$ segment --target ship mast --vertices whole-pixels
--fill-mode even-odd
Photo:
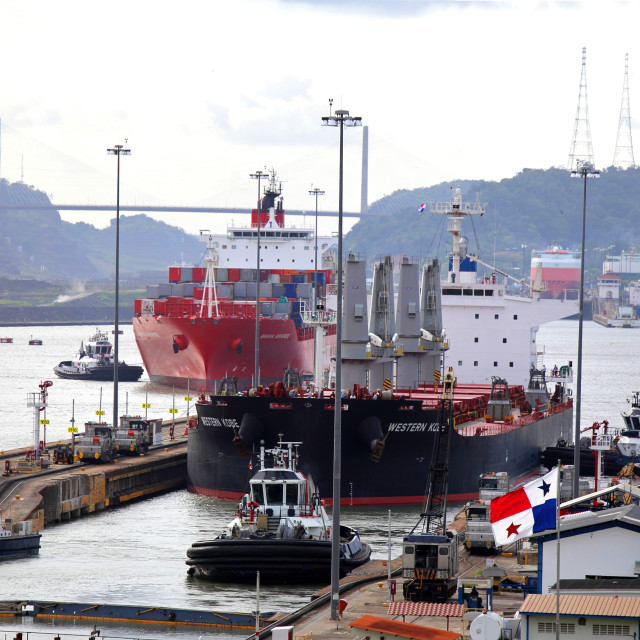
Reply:
[[[202,298],[200,305],[199,316],[210,318],[214,316],[214,308],[216,317],[219,314],[216,284],[215,279],[215,268],[218,264],[218,253],[216,248],[217,244],[213,241],[213,237],[210,233],[206,239],[204,235],[207,231],[200,231],[200,239],[207,242],[207,252],[204,260],[206,268],[206,273]],[[204,314],[205,304],[207,308],[206,315]]]
[[[448,216],[447,229],[452,235],[452,240],[451,265],[447,277],[447,283],[453,283],[460,282],[460,265],[461,261],[466,255],[466,246],[462,247],[461,236],[461,231],[462,221],[465,217],[478,214],[483,215],[486,205],[483,203],[478,203],[462,202],[461,191],[460,187],[453,189],[453,202],[449,203],[445,203],[437,202],[431,203],[430,209],[431,213],[436,213],[443,214]]]

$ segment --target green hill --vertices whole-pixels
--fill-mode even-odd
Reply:
[[[468,237],[470,251],[498,267],[520,277],[523,264],[528,273],[530,251],[556,245],[566,248],[579,248],[581,239],[583,195],[583,180],[571,178],[566,170],[553,168],[545,170],[525,169],[513,177],[499,181],[461,180],[410,190],[399,190],[370,205],[370,214],[360,220],[345,238],[345,248],[366,253],[370,261],[382,255],[402,253],[424,259],[438,256],[443,262],[449,238],[444,217],[429,212],[429,202],[451,202],[451,188],[460,187],[465,201],[486,203],[484,216],[475,216],[462,232]],[[113,279],[114,265],[115,219],[107,229],[98,229],[86,223],[73,224],[62,221],[58,212],[14,211],[3,210],[2,203],[49,203],[47,195],[22,183],[10,183],[0,180],[0,275],[9,278],[35,278],[54,282]],[[610,168],[603,171],[599,180],[589,180],[587,189],[586,266],[591,279],[600,272],[605,253],[617,254],[640,246],[640,227],[637,223],[640,211],[640,169],[619,170]],[[196,236],[144,215],[120,215],[120,266],[122,278],[132,287],[165,278],[167,265],[183,260],[201,265],[203,247]],[[418,211],[421,202],[427,204],[424,214]]]
[[[412,190],[398,191],[371,205],[370,210],[384,213],[361,219],[352,229],[345,240],[345,247],[359,251],[366,249],[369,260],[381,255],[402,253],[423,258],[444,257],[449,238],[444,217],[429,212],[429,202],[451,202],[451,188],[461,187],[464,201],[486,203],[484,216],[474,216],[462,233],[468,237],[470,250],[505,271],[520,272],[524,260],[528,272],[531,249],[544,249],[551,245],[579,249],[581,241],[584,180],[571,178],[569,172],[559,169],[538,170],[526,169],[514,177],[497,182],[460,180]],[[586,269],[591,277],[601,273],[603,256],[640,247],[640,169],[619,170],[612,168],[602,171],[599,180],[589,179],[587,187],[585,258]],[[418,212],[421,203],[426,203],[425,212]]]

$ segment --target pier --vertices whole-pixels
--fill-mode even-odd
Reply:
[[[169,430],[173,422],[168,420],[163,426],[163,444],[154,446],[143,456],[120,456],[113,463],[53,464],[48,468],[29,473],[18,473],[0,476],[0,510],[5,518],[12,518],[13,522],[32,521],[34,531],[40,531],[50,524],[66,521],[116,506],[134,500],[186,487],[187,437],[183,435],[186,423],[184,419],[175,421],[175,436],[172,441],[169,436]],[[28,448],[0,453],[0,464],[6,469],[6,461],[19,461],[25,458]]]

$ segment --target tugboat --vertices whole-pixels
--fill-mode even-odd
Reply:
[[[29,345],[40,346],[44,343],[43,342],[41,339],[33,338],[33,336],[31,336],[28,342]]]
[[[84,346],[82,342],[77,358],[73,360],[63,361],[54,367],[54,373],[62,378],[108,381],[113,381],[114,359],[111,345],[106,333],[96,329],[96,332]],[[121,360],[118,364],[118,380],[122,382],[130,382],[139,380],[143,373],[143,367],[136,365],[128,365]]]
[[[23,521],[14,523],[10,518],[3,519],[0,513],[0,561],[4,560],[20,558],[39,554],[41,534],[33,531],[33,523],[30,521]]]
[[[298,442],[283,442],[281,438],[275,449],[265,451],[264,445],[260,449],[260,467],[250,480],[250,493],[244,496],[240,502],[234,518],[218,538],[194,543],[187,551],[188,574],[223,581],[254,581],[258,570],[263,581],[296,583],[328,580],[330,576],[332,536],[331,521],[310,482],[298,469]],[[362,542],[356,529],[340,525],[340,577],[369,560],[371,551],[369,545]],[[265,464],[265,452],[273,459],[270,465]]]
[[[13,338],[9,337],[0,337],[0,343],[4,343],[9,344],[13,343]]]

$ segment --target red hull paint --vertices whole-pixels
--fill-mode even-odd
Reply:
[[[392,505],[418,504],[425,501],[424,495],[418,495],[414,496],[409,496],[352,498],[348,497],[341,498],[341,506],[369,506]],[[233,501],[237,501],[241,499],[244,494],[240,492],[235,492],[207,489],[188,485],[188,491],[194,493],[211,497]],[[448,499],[450,503],[461,502],[465,502],[478,498],[478,491],[470,493],[449,494]],[[332,498],[323,498],[323,504],[328,507],[332,506]]]
[[[546,290],[555,298],[559,297],[567,289],[579,289],[580,283],[580,270],[575,268],[569,268],[547,267],[542,266],[542,282],[546,284]],[[537,269],[531,268],[531,282],[535,280],[537,273]]]
[[[187,380],[191,389],[202,391],[211,391],[220,379],[227,376],[237,376],[239,388],[246,388],[250,385],[253,374],[255,357],[255,320],[246,318],[215,318],[142,316],[134,318],[133,325],[137,345],[151,380],[159,383],[187,387]],[[306,330],[304,336],[298,335],[294,320],[262,318],[260,322],[260,377],[263,385],[282,379],[283,369],[289,366],[301,372],[313,371],[313,333],[311,329]]]

